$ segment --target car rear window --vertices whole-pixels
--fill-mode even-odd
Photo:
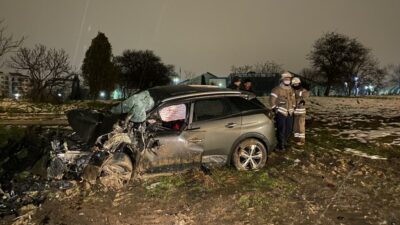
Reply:
[[[199,100],[195,102],[194,109],[193,120],[194,122],[199,121],[214,119],[215,119],[227,116],[238,112],[238,110],[234,108],[232,108],[228,101],[224,98],[216,98],[214,99],[209,99]]]
[[[240,110],[241,112],[246,111],[254,110],[263,109],[262,103],[255,98],[251,100],[247,100],[241,97],[230,97],[228,98],[231,103],[232,104]]]

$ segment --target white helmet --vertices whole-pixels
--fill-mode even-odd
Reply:
[[[294,85],[299,85],[301,82],[300,78],[296,77],[292,78],[291,84]]]
[[[279,80],[282,80],[286,78],[292,78],[293,77],[291,73],[287,71],[281,74],[281,79]]]

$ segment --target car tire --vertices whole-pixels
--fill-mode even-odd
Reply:
[[[257,170],[263,168],[266,164],[267,159],[268,155],[266,148],[263,143],[256,139],[252,138],[248,138],[240,142],[235,148],[233,152],[232,158],[233,164],[237,170]]]
[[[101,184],[107,187],[114,189],[119,189],[128,184],[132,176],[133,170],[133,165],[131,160],[127,154],[119,152],[112,154],[103,164],[101,167],[101,170],[99,178]]]

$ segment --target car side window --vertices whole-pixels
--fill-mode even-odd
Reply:
[[[229,97],[230,102],[238,108],[241,112],[246,111],[261,109],[262,109],[262,103],[260,102],[256,99],[255,98],[253,102],[252,100],[247,100],[241,97]]]
[[[215,119],[221,118],[235,113],[239,111],[230,105],[228,101],[224,98],[215,98],[213,99],[209,99],[199,100],[195,102],[194,107],[193,118],[193,122]]]
[[[187,105],[185,104],[174,104],[176,105],[171,105],[163,107],[160,109],[158,111],[159,116],[161,124],[162,127],[167,129],[168,130],[178,131],[182,129],[182,128],[185,124],[187,116]]]

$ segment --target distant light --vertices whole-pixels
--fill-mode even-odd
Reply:
[[[369,86],[365,86],[365,90],[368,90],[369,88]]]
[[[358,77],[357,76],[353,78],[355,79],[353,80],[358,81]]]
[[[179,83],[180,79],[178,77],[174,77],[173,80],[174,83],[177,84]]]
[[[60,93],[57,94],[58,97],[62,97],[62,94]]]
[[[104,98],[106,95],[107,94],[103,91],[99,91],[101,92],[99,94],[101,98]]]
[[[19,97],[21,97],[21,94],[19,93],[15,93],[14,95],[17,100]]]
[[[371,85],[369,85],[369,89],[373,89],[373,86]]]
[[[343,85],[348,86],[348,83],[346,82],[343,83],[345,84]]]
[[[224,85],[221,83],[219,83],[218,86],[221,87]]]

